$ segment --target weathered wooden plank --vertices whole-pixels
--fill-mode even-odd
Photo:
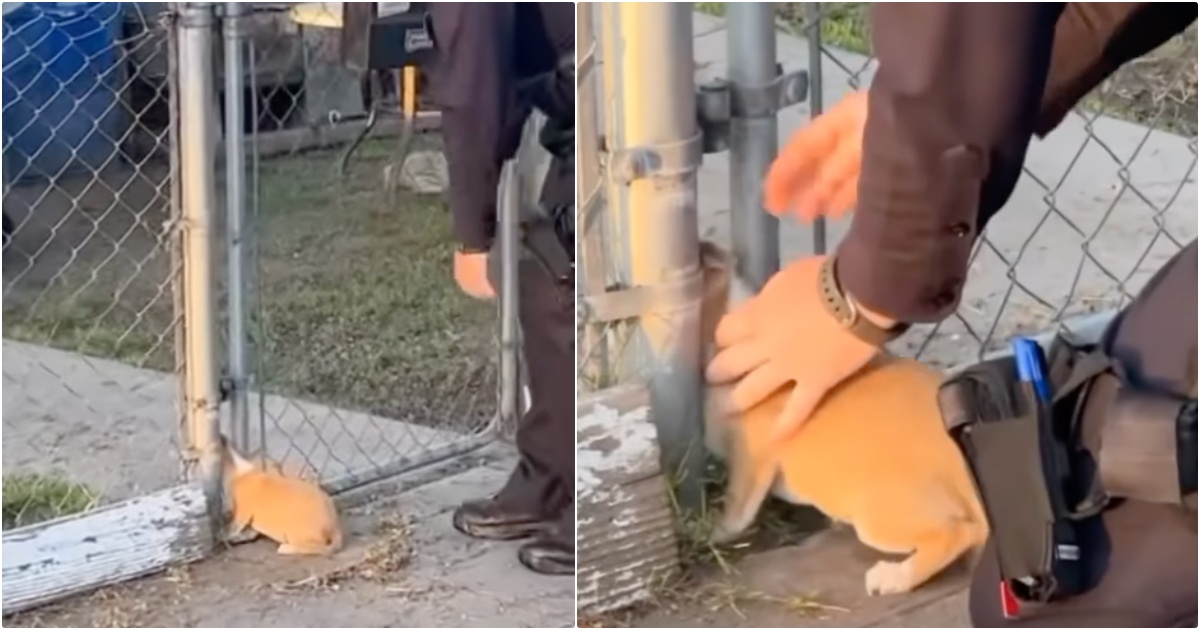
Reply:
[[[2,610],[6,615],[49,603],[66,597],[153,573],[173,564],[190,562],[204,558],[215,544],[204,492],[199,486],[190,484],[164,490],[83,513],[5,532],[2,541]]]
[[[577,406],[577,451],[576,474],[577,509],[577,607],[580,614],[597,614],[625,607],[653,597],[653,586],[678,569],[679,560],[674,518],[670,505],[668,483],[661,468],[657,434],[651,416],[648,389],[643,385],[631,384],[597,392],[581,398]]]

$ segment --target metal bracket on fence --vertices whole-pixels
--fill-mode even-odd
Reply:
[[[219,402],[224,403],[229,401],[234,391],[238,389],[238,385],[233,377],[229,375],[227,371],[223,371],[218,382],[218,386]]]
[[[686,303],[700,299],[703,287],[702,274],[697,270],[677,281],[656,285],[649,285],[614,289],[599,295],[583,296],[580,307],[580,316],[589,324],[603,323],[633,319],[654,311],[662,304],[675,304]]]
[[[809,75],[804,69],[784,74],[781,64],[776,64],[778,77],[766,84],[754,85],[735,85],[724,79],[718,78],[699,86],[696,97],[697,115],[704,139],[704,153],[716,153],[728,149],[729,122],[736,118],[759,118],[773,116],[786,107],[802,102],[807,98],[809,86]]]
[[[650,177],[676,175],[695,171],[701,163],[703,152],[703,138],[701,133],[691,138],[677,143],[639,146],[616,151],[611,155],[610,172],[620,183],[628,184],[638,179]]]

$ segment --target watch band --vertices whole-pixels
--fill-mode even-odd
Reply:
[[[881,346],[895,339],[908,330],[910,326],[902,323],[886,329],[875,324],[861,315],[853,300],[844,293],[837,281],[835,270],[835,256],[828,256],[822,264],[819,276],[819,280],[822,302],[833,317],[854,336],[866,343],[875,346]]]
[[[486,253],[490,253],[490,247],[474,247],[461,244],[457,244],[455,250],[458,253],[466,255],[470,255]]]

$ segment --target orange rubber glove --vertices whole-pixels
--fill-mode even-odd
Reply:
[[[455,251],[453,261],[453,269],[455,281],[463,292],[476,299],[491,299],[495,297],[495,292],[488,278],[488,253],[466,253],[459,251]]]
[[[774,435],[782,438],[801,426],[828,391],[866,365],[880,350],[852,335],[830,314],[822,303],[819,287],[819,272],[824,256],[799,259],[789,264],[769,280],[758,295],[745,302],[721,320],[716,331],[717,354],[707,367],[706,378],[713,385],[736,383],[729,397],[731,408],[723,410],[726,414],[737,415],[755,406],[789,383],[795,385]]]
[[[867,116],[867,92],[852,93],[827,112],[793,134],[773,163],[767,175],[764,188],[764,204],[767,210],[777,216],[790,212],[806,222],[821,216],[840,218],[856,204],[858,182],[861,171],[863,135]]]

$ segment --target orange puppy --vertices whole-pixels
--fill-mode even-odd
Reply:
[[[343,538],[336,508],[331,498],[314,482],[284,475],[279,464],[269,460],[261,467],[240,454],[222,437],[225,453],[225,467],[227,494],[232,511],[228,538],[238,537],[247,527],[279,543],[278,553],[283,554],[308,555],[329,555],[342,548]]]
[[[794,435],[778,443],[769,440],[773,425],[786,404],[789,390],[783,389],[741,417],[722,418],[718,411],[729,388],[709,388],[706,403],[706,442],[712,451],[727,458],[729,473],[724,510],[714,528],[713,540],[721,543],[737,536],[750,526],[769,491],[793,503],[814,506],[832,519],[852,525],[861,542],[884,553],[909,555],[904,561],[880,561],[865,574],[866,588],[870,594],[903,594],[925,583],[967,553],[980,547],[988,535],[988,525],[961,455],[943,428],[936,397],[942,374],[914,360],[883,356],[828,394],[812,416]],[[705,289],[702,322],[705,343],[711,348],[718,319],[728,310],[731,293],[747,294],[733,275],[730,256],[707,242],[702,247]]]

